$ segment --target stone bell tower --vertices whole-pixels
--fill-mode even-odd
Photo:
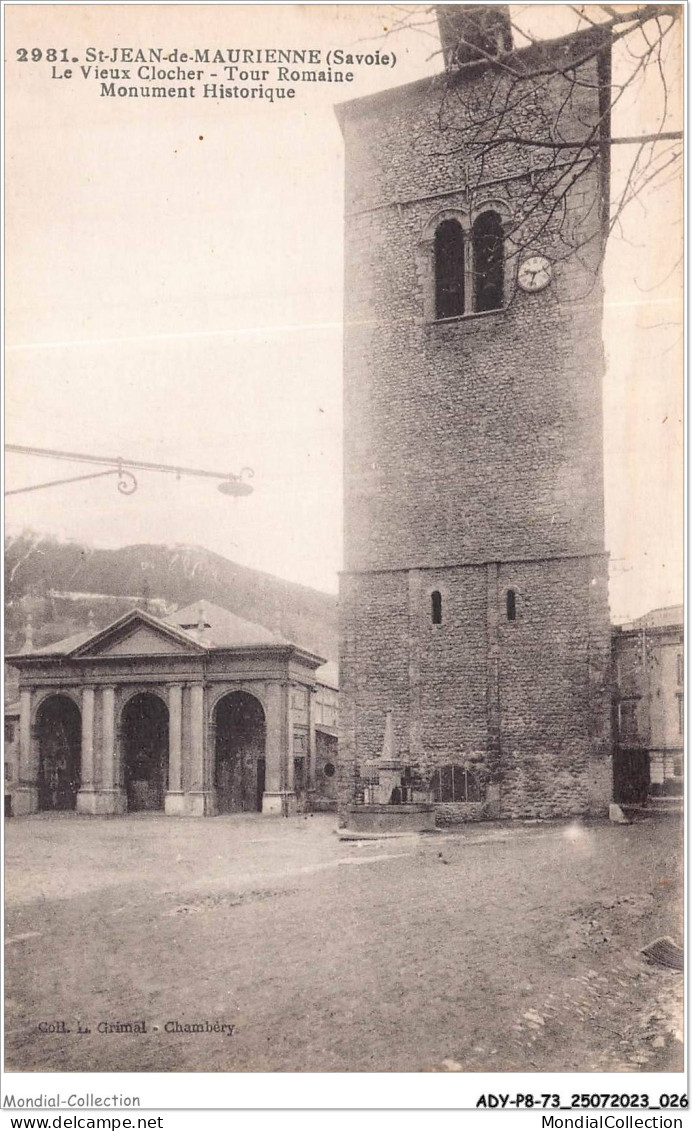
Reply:
[[[608,671],[610,640],[604,524],[601,396],[603,371],[601,258],[608,193],[608,122],[609,44],[596,29],[514,51],[507,6],[445,6],[438,10],[445,69],[440,75],[341,105],[337,110],[346,148],[344,412],[345,416],[345,567],[342,577],[340,782],[343,806],[359,795],[360,767],[381,749],[386,712],[391,712],[397,753],[407,764],[412,797],[433,797],[440,822],[482,817],[605,812],[611,795]],[[556,137],[587,141],[579,158],[555,144]],[[581,81],[566,78],[571,61]]]

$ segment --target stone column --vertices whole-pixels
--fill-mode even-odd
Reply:
[[[207,780],[205,750],[204,686],[201,682],[191,684],[189,690],[189,719],[191,782],[191,788],[188,797],[188,813],[193,816],[202,816],[213,815],[214,807],[214,800]]]
[[[115,711],[114,700],[115,692],[113,687],[104,687],[101,692],[102,710],[102,740],[101,783],[104,790],[113,790],[115,782]]]
[[[281,685],[277,683],[272,683],[267,686],[265,698],[266,704],[266,716],[265,791],[263,801],[263,812],[275,810],[267,808],[267,796],[279,798],[278,811],[280,811],[281,770],[282,728],[281,695]]]
[[[97,812],[97,807],[95,795],[94,768],[94,734],[95,692],[93,687],[85,687],[82,692],[82,730],[81,753],[81,786],[77,796],[77,812],[91,814]]]
[[[283,746],[284,751],[283,760],[282,790],[286,793],[294,793],[294,759],[295,755],[294,744],[294,729],[292,713],[290,703],[290,690],[287,686],[285,691],[286,707],[286,737]]]
[[[295,811],[296,803],[295,795],[292,789],[293,753],[289,748],[289,730],[287,685],[280,682],[274,682],[267,685],[266,700],[266,762],[265,791],[263,796],[262,809],[263,814],[278,815],[286,815]]]
[[[20,693],[19,753],[18,776],[17,786],[12,789],[12,813],[19,816],[38,811],[38,790],[37,786],[38,770],[38,753],[34,748],[31,719],[32,703],[32,689],[24,688]]]
[[[100,785],[94,796],[94,811],[103,814],[123,814],[127,808],[125,792],[116,780],[116,763],[117,755],[115,739],[115,687],[107,686],[100,690],[101,720],[101,776]]]
[[[165,811],[167,815],[183,815],[185,811],[185,801],[182,789],[182,684],[170,684],[168,690],[169,726],[169,745],[168,788],[165,799]]]
[[[32,745],[31,713],[32,703],[32,691],[26,688],[20,691],[20,756],[19,779],[22,783],[36,784],[36,777]]]
[[[316,788],[316,707],[318,688],[315,686],[308,691],[308,766],[307,777],[308,807],[312,809]]]

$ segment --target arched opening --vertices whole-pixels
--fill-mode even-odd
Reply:
[[[435,302],[437,319],[459,316],[464,313],[464,239],[462,227],[456,219],[442,221],[436,230],[434,244],[435,266]]]
[[[125,781],[128,811],[163,810],[167,784],[169,718],[167,707],[159,697],[150,693],[141,693],[134,696],[124,707],[121,722],[121,732],[124,757]]]
[[[335,801],[337,794],[338,780],[336,766],[338,755],[338,738],[317,728],[315,733],[316,745],[316,781],[318,795]]]
[[[465,766],[453,765],[448,765],[438,768],[433,774],[430,784],[430,792],[434,802],[481,802],[484,798],[484,790],[480,776],[476,770]]]
[[[501,217],[495,210],[488,210],[479,215],[473,225],[473,268],[474,290],[474,310],[478,312],[488,311],[502,308],[504,300],[504,238]]]
[[[440,591],[433,591],[431,594],[431,620],[433,624],[438,625],[442,624],[442,597]]]
[[[74,810],[80,783],[81,751],[81,712],[72,699],[63,695],[51,695],[41,703],[37,712],[35,731],[39,751],[38,810]]]
[[[238,691],[229,693],[221,698],[215,709],[215,783],[218,809],[219,814],[261,810],[265,783],[265,748],[266,728],[264,712],[260,701],[247,692]]]
[[[513,589],[508,589],[506,596],[506,614],[508,622],[516,620],[516,591]]]

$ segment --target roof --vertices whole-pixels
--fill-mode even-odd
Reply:
[[[86,645],[92,645],[121,628],[127,627],[130,622],[137,620],[164,631],[180,640],[194,645],[198,651],[202,646],[192,634],[184,632],[176,625],[168,624],[159,618],[136,607],[101,629],[88,629],[61,639],[41,648],[34,648],[20,653],[21,659],[46,656],[67,656],[84,651]]]
[[[64,655],[70,652],[84,643],[97,633],[91,630],[87,630],[72,635],[68,637],[52,643],[41,648],[33,648],[28,652],[22,653],[26,655],[49,655],[53,654]]]
[[[467,63],[459,68],[446,69],[402,85],[387,88],[383,90],[334,104],[334,111],[341,127],[349,114],[385,104],[400,97],[427,90],[444,89],[447,85],[461,83],[492,68],[501,67],[505,69],[518,61],[523,66],[529,64],[534,67],[545,66],[548,60],[559,57],[562,52],[565,56],[560,62],[563,67],[568,63],[573,48],[582,46],[587,53],[609,47],[610,41],[607,25],[594,25],[589,27],[576,30],[553,39],[537,40],[499,55],[496,59],[482,59]]]
[[[682,627],[684,622],[684,606],[680,604],[657,608],[631,621],[622,624],[618,626],[622,631],[636,630],[647,628]]]
[[[261,645],[288,645],[290,641],[272,632],[263,626],[240,617],[217,605],[203,600],[199,600],[167,616],[163,622],[181,628],[196,642],[208,648],[222,648]]]
[[[94,648],[109,637],[118,636],[125,641],[131,634],[133,625],[143,625],[172,640],[189,645],[190,651],[201,653],[229,649],[266,647],[295,649],[316,666],[323,658],[258,624],[242,618],[219,606],[203,600],[199,600],[162,619],[139,608],[131,610],[102,629],[83,631],[41,648],[6,657],[9,663],[43,657],[56,657],[87,658],[94,654]]]

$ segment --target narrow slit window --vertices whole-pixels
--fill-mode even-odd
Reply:
[[[506,613],[508,622],[516,620],[516,592],[512,589],[508,589],[506,597]]]
[[[431,595],[431,622],[438,625],[442,623],[442,599],[440,591],[434,591]]]
[[[436,318],[441,319],[458,316],[464,314],[464,235],[460,224],[456,219],[442,221],[435,233],[435,284]]]
[[[473,259],[474,311],[481,312],[501,309],[504,302],[504,238],[501,217],[495,210],[488,210],[479,215],[473,225]]]

